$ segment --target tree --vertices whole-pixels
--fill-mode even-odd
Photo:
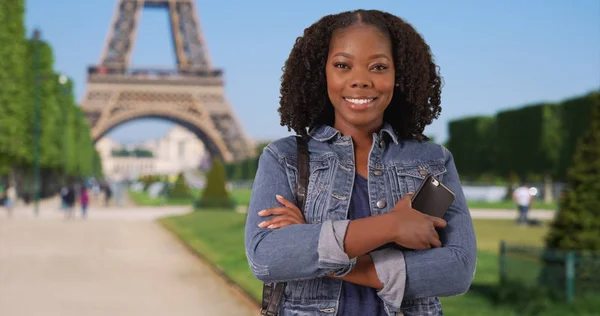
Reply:
[[[63,167],[62,163],[62,144],[64,141],[62,126],[63,122],[61,110],[58,101],[58,77],[53,69],[54,58],[50,45],[42,41],[29,40],[27,43],[27,53],[25,57],[25,61],[28,67],[26,82],[26,90],[27,94],[26,105],[27,117],[33,120],[35,103],[34,98],[36,90],[39,95],[40,119],[40,163],[43,168],[52,169]],[[35,124],[30,120],[26,130],[27,139],[25,143],[31,154],[33,149]],[[33,154],[27,156],[26,164],[32,164]],[[37,65],[37,70],[33,68]]]
[[[172,198],[183,199],[191,197],[191,191],[186,181],[183,173],[179,173],[177,178],[174,184],[169,193],[169,197]]]
[[[558,168],[558,178],[564,181],[567,176],[567,171],[572,162],[578,141],[585,133],[588,130],[593,106],[600,106],[600,91],[596,91],[585,95],[567,99],[562,102],[560,106],[561,121],[563,126],[561,134],[563,138],[563,146],[560,151],[560,155]]]
[[[34,123],[34,104],[40,105],[40,167],[42,196],[55,193],[61,181],[67,176],[80,177],[94,174],[101,175],[101,160],[90,137],[90,129],[83,114],[74,101],[73,92],[73,85],[70,80],[62,87],[58,81],[59,75],[54,69],[54,60],[51,45],[42,41],[27,40],[25,33],[24,20],[25,9],[24,0],[0,0],[0,86],[0,176],[6,177],[10,170],[20,188],[32,188],[33,174]],[[38,103],[34,102],[34,91],[39,96]]]
[[[202,196],[197,205],[198,208],[221,208],[230,209],[234,207],[234,201],[231,199],[226,187],[225,169],[221,161],[217,159],[213,159],[212,165],[207,177],[207,184],[203,191]]]
[[[25,86],[26,67],[23,57],[26,53],[24,17],[25,7],[24,0],[0,0],[0,48],[0,148],[0,174],[6,174],[11,166],[28,155],[23,144],[27,119],[24,109],[26,95]]]
[[[60,145],[62,165],[62,173],[65,178],[75,175],[75,168],[71,167],[76,163],[78,157],[75,146],[72,140],[75,140],[74,120],[72,107],[73,109],[75,107],[75,103],[73,89],[73,81],[67,78],[67,81],[62,85],[59,81],[55,82],[57,91],[57,101],[61,117],[60,121],[61,123],[59,130],[61,135],[60,138]],[[58,73],[56,76],[61,77]]]
[[[567,180],[567,187],[560,200],[560,210],[551,224],[550,232],[546,238],[547,246],[552,249],[579,250],[600,250],[600,131],[600,104],[596,104],[593,109],[592,116],[588,131],[578,143],[572,166],[569,170]]]

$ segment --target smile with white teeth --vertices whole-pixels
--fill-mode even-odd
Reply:
[[[347,101],[354,104],[366,104],[371,102],[376,98],[363,99],[359,99],[343,98]]]

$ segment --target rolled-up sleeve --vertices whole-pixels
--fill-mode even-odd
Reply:
[[[349,258],[344,249],[344,240],[350,220],[341,220],[339,221],[327,221],[322,224],[322,228],[318,246],[319,268],[326,269],[334,269],[333,273],[337,277],[342,277],[352,270],[356,263],[356,258]]]
[[[384,249],[373,251],[369,253],[372,259],[378,277],[383,286],[381,290],[377,291],[378,296],[386,303],[390,305],[396,309],[400,309],[404,295],[406,278],[406,271],[403,252],[392,248],[384,248]]]
[[[278,229],[258,228],[259,223],[272,217],[262,217],[258,215],[259,211],[281,205],[276,200],[275,195],[279,194],[289,201],[296,201],[289,183],[285,167],[270,147],[266,147],[259,159],[259,164],[256,176],[254,181],[245,229],[245,244],[246,256],[251,269],[256,277],[264,282],[300,280],[327,276],[332,273],[339,276],[347,274],[354,266],[357,259],[351,259],[344,253],[343,242],[348,225],[347,221],[329,221],[319,224],[303,224],[293,225]]]

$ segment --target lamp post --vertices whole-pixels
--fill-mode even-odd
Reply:
[[[68,137],[67,128],[69,125],[68,117],[69,118],[69,108],[68,96],[69,92],[67,87],[68,79],[64,74],[61,74],[58,79],[58,81],[61,87],[61,91],[63,96],[63,104],[61,104],[63,120],[63,145],[62,147],[64,163],[63,176],[63,185],[67,185],[67,177],[69,157],[68,156]]]
[[[41,33],[39,29],[36,29],[33,34],[34,68],[34,88],[33,86],[34,94],[34,153],[33,161],[34,163],[34,212],[37,217],[39,214],[40,186],[40,137],[41,131],[40,122],[41,118],[40,109],[41,105],[40,94],[40,83],[41,79],[39,74],[40,44]]]

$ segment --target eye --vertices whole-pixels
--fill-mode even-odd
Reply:
[[[348,69],[349,69],[349,66],[345,63],[337,62],[339,63],[335,63],[334,66],[335,68]]]
[[[389,67],[387,65],[379,64],[381,65],[376,65],[371,68],[377,71],[383,71],[388,69]]]

